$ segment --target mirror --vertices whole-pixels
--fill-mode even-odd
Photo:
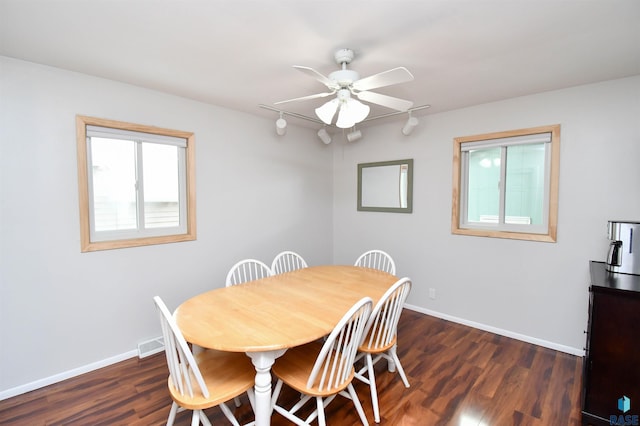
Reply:
[[[412,213],[412,189],[413,159],[358,164],[358,188],[357,211],[365,211],[408,213]]]

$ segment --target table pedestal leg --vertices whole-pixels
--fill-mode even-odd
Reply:
[[[277,358],[283,354],[286,350],[276,350],[278,351],[255,352],[246,353],[251,359],[256,370],[255,385],[254,389],[255,395],[255,426],[266,426],[270,425],[271,409],[271,367]]]

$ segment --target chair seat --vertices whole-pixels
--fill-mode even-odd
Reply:
[[[319,390],[318,385],[319,377],[312,388],[307,387],[307,383],[313,367],[322,348],[322,343],[316,341],[307,344],[289,349],[272,367],[272,371],[278,378],[297,391],[308,395],[326,397],[337,393],[345,389],[354,377],[355,371],[353,367],[350,374],[350,378],[339,387],[326,390]]]
[[[369,346],[363,343],[358,349],[359,352],[366,353],[374,354],[386,352],[387,351],[396,344],[397,340],[397,336],[394,336],[392,340],[387,345],[381,346],[377,346],[369,347]],[[365,339],[365,343],[367,342],[367,339]]]
[[[169,377],[169,388],[172,399],[182,407],[193,410],[200,410],[209,408],[232,399],[246,391],[254,385],[255,370],[249,358],[243,353],[226,352],[211,350],[206,350],[194,356],[205,381],[211,397],[205,399],[199,391],[192,398],[185,391],[185,395],[181,395],[179,389],[175,389]],[[190,376],[193,384],[197,381],[191,372]]]

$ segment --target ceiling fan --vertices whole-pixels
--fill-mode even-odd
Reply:
[[[370,90],[406,82],[413,80],[413,76],[405,67],[398,67],[360,79],[359,74],[355,71],[347,69],[347,65],[354,59],[354,52],[350,49],[340,49],[335,54],[335,62],[341,65],[341,69],[330,73],[328,77],[309,67],[293,65],[293,67],[313,77],[326,86],[330,91],[277,102],[273,105],[326,97],[336,94],[335,98],[315,109],[316,115],[327,125],[331,124],[337,111],[338,115],[335,125],[340,128],[350,128],[367,118],[371,107],[353,98],[352,95],[363,101],[380,105],[400,111],[406,111],[413,106],[413,102],[378,93],[372,92]]]

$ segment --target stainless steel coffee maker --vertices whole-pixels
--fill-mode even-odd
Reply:
[[[640,222],[624,221],[608,221],[608,237],[611,241],[606,262],[606,270],[612,272],[636,275],[640,275]]]

